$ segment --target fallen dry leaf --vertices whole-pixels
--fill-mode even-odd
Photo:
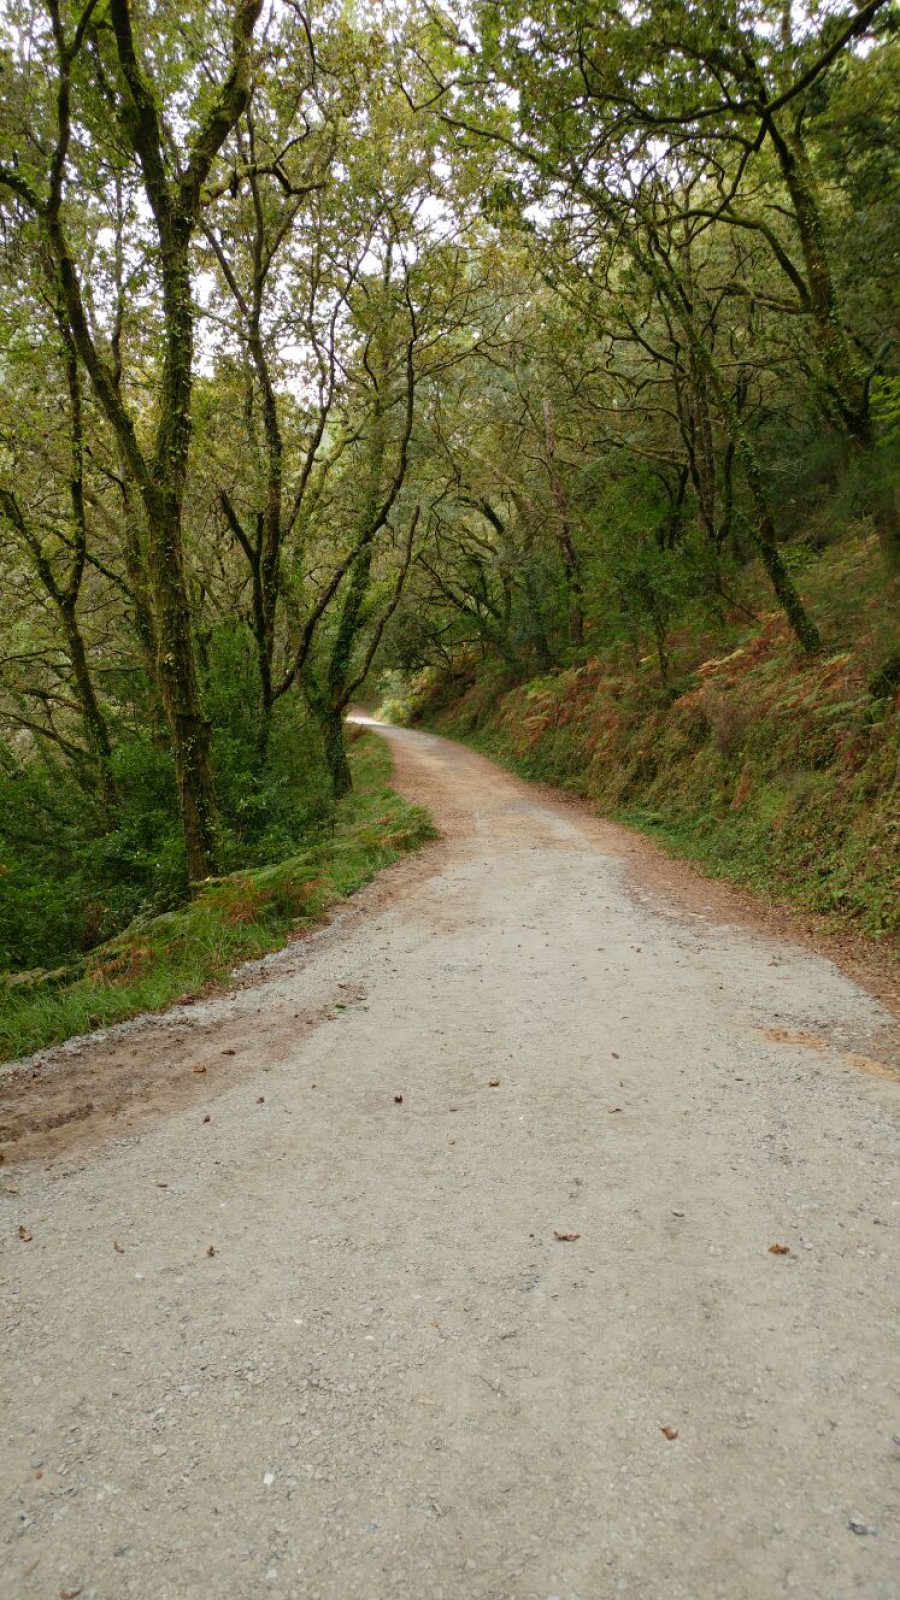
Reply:
[[[18,1229],[18,1235],[21,1241],[26,1242],[31,1242],[33,1237],[32,1233],[21,1224]]]
[[[621,1106],[617,1106],[609,1109],[607,1114],[613,1114],[620,1113],[624,1110]]]
[[[661,1427],[661,1432],[667,1440],[672,1441],[678,1438],[678,1430],[668,1426]]]
[[[221,1054],[225,1056],[232,1056],[236,1055],[236,1050],[232,1048],[226,1048],[221,1051]]]
[[[580,1238],[580,1234],[576,1232],[565,1232],[554,1230],[554,1236],[557,1241],[562,1242],[574,1242]]]
[[[3,1193],[13,1195],[17,1194],[20,1192],[18,1187],[12,1184],[3,1184],[0,1189]]]
[[[167,1189],[169,1186],[167,1182],[158,1181],[156,1185],[159,1188],[163,1189]]]
[[[780,1243],[774,1243],[768,1247],[769,1253],[776,1255],[785,1255],[790,1253],[790,1247]]]
[[[77,1588],[61,1588],[59,1592],[60,1600],[77,1600],[77,1598],[82,1592],[81,1587]]]
[[[212,1257],[216,1254],[216,1250],[214,1246],[210,1244],[207,1248],[206,1253],[208,1257]]]
[[[195,1075],[201,1075],[207,1073],[207,1067],[202,1065],[200,1066],[195,1066],[192,1070]]]
[[[618,1052],[611,1052],[612,1059],[616,1059],[617,1060],[621,1058]]]
[[[121,1254],[125,1254],[125,1247],[117,1240],[113,1240],[113,1247],[115,1252]]]
[[[488,1081],[488,1086],[493,1087],[497,1087],[500,1085],[500,1081],[499,1077]]]

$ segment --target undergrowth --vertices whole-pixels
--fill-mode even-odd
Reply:
[[[74,971],[71,966],[54,973],[12,975],[0,989],[0,1059],[10,1059],[144,1011],[154,1011],[227,978],[236,964],[275,950],[316,923],[328,907],[360,887],[380,869],[434,836],[433,826],[423,809],[408,804],[389,787],[390,755],[383,743],[370,735],[356,735],[349,749],[355,790],[339,805],[333,832],[276,864],[240,871],[207,884],[187,906],[158,915],[140,917],[116,937],[92,949]]]
[[[699,861],[708,870],[888,940],[900,932],[900,696],[877,669],[896,647],[871,554],[858,544],[830,551],[805,583],[827,647],[817,656],[803,657],[780,615],[758,610],[754,621],[731,616],[724,650],[721,630],[672,632],[670,679],[663,685],[653,658],[637,661],[619,646],[601,649],[581,664],[520,684],[482,664],[472,664],[464,681],[425,677],[412,698],[412,717],[473,744],[524,775],[583,793],[605,813],[648,832],[670,849]]]

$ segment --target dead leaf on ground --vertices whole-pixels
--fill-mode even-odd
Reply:
[[[667,1425],[661,1427],[661,1431],[665,1438],[670,1441],[676,1440],[679,1437],[678,1430]]]
[[[576,1232],[566,1232],[554,1230],[554,1236],[557,1241],[562,1242],[572,1242],[576,1241],[580,1238],[580,1234]]]
[[[790,1247],[784,1244],[778,1243],[773,1243],[768,1248],[769,1253],[776,1255],[785,1255],[790,1253]]]
[[[236,1050],[232,1048],[226,1048],[221,1051],[221,1054],[225,1056],[232,1056],[236,1055]]]
[[[208,1257],[213,1257],[216,1253],[216,1249],[211,1243],[207,1248],[206,1253]]]
[[[607,1114],[614,1114],[623,1112],[623,1108],[620,1106],[615,1106],[617,1107],[609,1108]]]
[[[616,1059],[617,1060],[621,1058],[618,1052],[611,1052],[612,1059]]]
[[[11,1195],[15,1195],[20,1192],[18,1187],[12,1184],[3,1184],[0,1188],[0,1192]]]
[[[201,1075],[207,1073],[207,1067],[203,1065],[198,1066],[194,1066],[192,1070],[195,1075]]]
[[[125,1248],[121,1242],[117,1240],[113,1240],[113,1247],[115,1252],[121,1254],[125,1254]]]
[[[22,1242],[31,1242],[33,1237],[32,1233],[21,1224],[18,1229],[18,1236]]]
[[[82,1594],[82,1589],[80,1588],[61,1588],[59,1592],[60,1600],[77,1600],[77,1597]]]
[[[488,1081],[488,1086],[493,1087],[491,1088],[500,1086],[500,1078],[495,1078]]]

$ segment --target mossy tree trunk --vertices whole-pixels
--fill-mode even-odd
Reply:
[[[821,642],[818,630],[807,612],[780,553],[775,522],[761,467],[754,447],[733,396],[721,373],[710,343],[700,329],[695,295],[689,293],[683,278],[678,274],[662,240],[651,223],[648,229],[646,246],[632,240],[632,254],[636,264],[653,285],[661,301],[669,307],[696,365],[697,372],[717,404],[722,421],[743,470],[755,511],[753,537],[768,578],[792,630],[805,652],[812,653],[819,649]]]
[[[99,403],[115,435],[123,461],[142,498],[146,535],[146,570],[155,636],[155,673],[174,755],[190,881],[206,878],[216,867],[216,806],[210,758],[210,732],[203,710],[196,665],[182,525],[182,509],[190,439],[194,325],[189,252],[204,203],[204,188],[219,150],[247,105],[250,89],[250,45],[262,0],[236,0],[231,16],[230,58],[226,75],[209,94],[197,133],[180,160],[172,161],[172,137],[163,122],[157,89],[139,55],[129,0],[110,0],[108,16],[114,42],[117,76],[111,95],[121,137],[138,166],[158,239],[158,269],[163,301],[163,360],[155,436],[150,450],[144,448],[122,394],[119,356],[114,347],[112,361],[99,347],[86,310],[79,270],[64,219],[64,201],[72,127],[73,68],[89,33],[95,5],[87,4],[71,37],[67,37],[63,15],[54,0],[49,12],[57,54],[56,139],[49,166],[48,193],[43,196],[14,169],[0,166],[0,182],[28,205],[40,221],[49,250],[55,283],[75,351],[89,375]]]
[[[88,654],[77,611],[88,554],[88,541],[84,485],[84,425],[81,374],[75,348],[61,307],[56,307],[56,319],[61,338],[68,402],[68,427],[70,460],[68,478],[69,515],[67,532],[60,531],[58,548],[67,550],[67,569],[61,577],[38,531],[30,526],[12,489],[0,488],[0,509],[29,553],[34,569],[57,615],[72,671],[72,684],[90,757],[89,766],[105,812],[112,812],[118,798],[112,763],[112,748],[106,718],[100,704],[89,665]]]
[[[547,467],[551,492],[557,516],[557,535],[568,602],[568,626],[569,642],[573,650],[580,651],[584,643],[584,615],[583,584],[580,560],[574,544],[572,518],[568,499],[559,471],[555,419],[552,400],[546,395],[543,402]]]
[[[828,410],[847,438],[851,455],[871,464],[875,443],[870,397],[870,372],[853,348],[844,322],[828,246],[818,185],[797,117],[785,131],[778,116],[764,110],[764,122],[788,193],[804,263],[808,310],[815,330],[819,361],[819,380]],[[900,572],[900,516],[893,486],[884,486],[878,472],[868,473],[867,501],[888,575]]]

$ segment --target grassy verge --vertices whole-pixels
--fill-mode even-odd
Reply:
[[[333,835],[297,855],[273,865],[236,873],[212,883],[182,909],[132,923],[122,934],[90,951],[81,972],[66,971],[0,988],[0,1060],[10,1059],[145,1011],[157,1010],[227,978],[236,964],[275,950],[320,919],[324,911],[371,879],[377,871],[436,835],[427,813],[407,803],[389,788],[390,756],[385,744],[369,734],[354,739],[351,752],[355,791],[340,805]]]
[[[803,658],[779,615],[765,612],[752,623],[734,624],[725,650],[715,634],[686,629],[674,639],[672,680],[661,687],[655,661],[636,662],[610,647],[584,662],[527,683],[511,684],[476,667],[465,690],[447,700],[447,684],[435,683],[419,694],[417,709],[431,727],[466,741],[520,773],[585,795],[605,814],[643,830],[673,852],[696,860],[708,871],[891,943],[900,935],[900,699],[893,684],[879,682],[873,668],[888,652],[870,619],[885,616],[865,551],[851,547],[832,553],[817,571],[813,599],[828,646],[819,656]]]

